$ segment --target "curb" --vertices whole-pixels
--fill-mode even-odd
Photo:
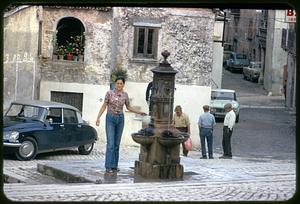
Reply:
[[[86,183],[95,182],[84,177],[72,174],[68,172],[52,167],[49,166],[44,164],[39,164],[38,162],[37,167],[37,171],[45,175],[51,176],[58,179],[65,181],[69,183]]]
[[[3,183],[23,183],[22,179],[18,178],[12,176],[7,174],[3,174]]]
[[[261,109],[286,109],[286,107],[284,106],[271,106],[257,105],[240,105],[240,109],[244,108],[248,108]]]

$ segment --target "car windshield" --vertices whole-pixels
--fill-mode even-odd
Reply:
[[[46,110],[45,108],[33,106],[28,105],[16,104],[12,104],[9,109],[6,113],[5,116],[20,118],[34,120],[43,120],[43,114]]]
[[[247,59],[247,56],[243,54],[237,54],[236,57],[238,59]]]
[[[224,92],[216,91],[212,91],[211,95],[211,99],[214,100],[236,100],[236,96],[234,92]]]
[[[257,63],[252,63],[251,66],[251,68],[261,68],[261,64]]]

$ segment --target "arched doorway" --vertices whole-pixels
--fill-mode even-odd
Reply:
[[[57,55],[63,56],[63,59],[78,61],[78,60],[81,61],[80,57],[83,56],[84,52],[84,45],[85,39],[84,32],[85,34],[85,29],[82,23],[79,19],[72,17],[65,17],[58,22],[56,30],[56,39],[57,47],[55,51]]]

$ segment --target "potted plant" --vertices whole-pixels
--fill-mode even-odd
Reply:
[[[73,60],[73,52],[72,54],[74,46],[72,42],[68,42],[67,40],[67,45],[65,50],[67,54],[66,57],[67,60]]]
[[[84,58],[84,48],[82,47],[83,48],[79,48],[78,53],[78,61],[81,61],[82,62]]]
[[[85,36],[84,38],[85,33],[84,32],[80,35],[78,35],[73,38],[74,39],[74,43],[77,49],[76,52],[77,50],[76,54],[78,55],[78,59],[79,61],[83,61],[84,49],[84,42]]]
[[[63,45],[61,45],[57,47],[57,51],[56,52],[58,55],[60,60],[63,60],[64,59],[65,51],[65,46]]]
[[[79,49],[80,48],[76,47],[72,49],[74,50],[72,52],[73,56],[73,60],[75,61],[78,61]]]

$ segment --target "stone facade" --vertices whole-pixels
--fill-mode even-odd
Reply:
[[[268,19],[267,37],[266,42],[266,57],[264,75],[264,88],[269,91],[273,95],[282,95],[283,81],[283,74],[284,68],[287,63],[287,53],[281,48],[282,28],[287,28],[287,23],[284,22],[285,14],[285,10],[271,10],[267,13],[269,14]]]
[[[259,44],[258,39],[256,36],[259,27],[260,21],[261,11],[252,9],[231,9],[227,17],[231,20],[226,24],[225,30],[226,28],[225,37],[226,41],[231,47],[232,51],[239,53],[244,53],[248,56],[251,61],[261,61],[258,50]]]
[[[207,9],[154,8],[138,8],[115,8],[114,27],[121,31],[114,39],[116,42],[114,51],[117,57],[115,61],[115,66],[127,69],[129,73],[129,80],[147,82],[152,79],[152,74],[150,70],[156,66],[161,59],[160,53],[164,50],[168,50],[171,54],[169,58],[169,61],[175,69],[179,71],[176,82],[181,84],[207,86],[211,86],[211,73],[212,67],[213,45],[214,19],[214,15],[211,10]],[[158,37],[158,49],[156,59],[152,60],[145,60],[135,59],[133,56],[134,23],[154,23],[160,26]]]
[[[280,46],[282,34],[282,28],[286,28],[288,24],[284,22],[285,10],[271,10],[237,9],[232,9],[230,13],[230,21],[226,29],[226,40],[232,47],[232,51],[240,53],[245,53],[249,57],[250,61],[262,61],[262,71],[260,77],[259,82],[263,83],[265,89],[272,95],[282,95],[283,79],[283,70],[286,65],[287,55]]]
[[[162,59],[160,52],[168,50],[171,54],[168,60],[177,72],[174,103],[182,105],[184,112],[190,116],[191,122],[197,120],[202,111],[201,107],[205,104],[209,104],[212,81],[212,75],[214,55],[214,33],[215,15],[211,9],[191,8],[174,8],[102,7],[86,7],[26,6],[21,9],[17,8],[4,17],[4,38],[4,54],[5,58],[4,71],[4,107],[8,106],[10,102],[16,99],[28,99],[51,100],[51,92],[71,92],[83,94],[82,105],[83,118],[93,124],[106,92],[109,88],[111,70],[118,68],[127,69],[128,77],[125,88],[129,95],[131,104],[146,112],[148,108],[145,98],[145,92],[148,82],[152,80],[152,74],[151,69],[157,66]],[[85,31],[84,62],[53,59],[53,42],[59,22],[68,17],[75,18],[81,22]],[[139,58],[134,57],[134,30],[136,25],[150,25],[158,26],[157,49],[153,59]],[[132,139],[128,137],[132,132],[141,129],[141,119],[132,113],[125,112],[126,118],[126,124],[124,130],[124,144],[133,144]],[[198,128],[196,122],[191,124],[192,139],[194,137],[194,147],[199,146]],[[15,63],[17,58],[29,59],[32,64],[24,66],[24,71]],[[105,142],[105,124],[98,128],[99,140]],[[104,115],[101,120],[105,121]],[[25,79],[20,81],[20,77]]]
[[[16,100],[32,99],[37,97],[38,93],[37,90],[39,77],[39,73],[37,65],[38,61],[38,29],[39,21],[37,14],[39,9],[36,5],[31,7],[23,6],[17,9],[7,13],[4,16],[4,20],[3,24],[4,28],[4,39],[3,46],[4,44],[3,57],[3,77],[4,81],[3,92],[3,107],[4,111],[9,105],[11,101]]]
[[[111,26],[112,22],[112,13],[111,9],[103,11],[92,9],[73,9],[65,8],[47,7],[43,9],[43,25],[42,58],[40,68],[41,66],[41,80],[49,81],[66,82],[68,83],[75,82],[86,84],[106,84],[109,80],[110,74],[111,42],[112,30]],[[63,60],[62,62],[54,61],[52,60],[53,48],[52,40],[56,30],[58,22],[65,17],[69,17],[71,16],[81,21],[85,29],[85,44],[84,63]]]

